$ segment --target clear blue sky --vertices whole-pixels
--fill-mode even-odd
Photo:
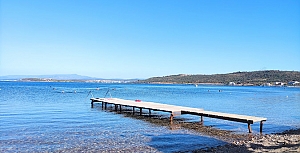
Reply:
[[[75,74],[106,78],[144,78],[176,74],[208,74],[227,73],[239,71],[274,70],[291,70],[300,71],[300,0],[253,0],[249,1],[229,0],[146,0],[56,0],[1,0],[1,24],[0,76],[6,75]]]

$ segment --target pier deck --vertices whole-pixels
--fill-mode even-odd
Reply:
[[[140,113],[142,116],[142,109],[147,109],[149,110],[149,114],[151,114],[151,110],[167,112],[171,113],[170,118],[171,122],[172,121],[174,116],[177,116],[183,114],[189,114],[194,115],[201,116],[201,121],[203,124],[203,117],[207,117],[220,119],[225,120],[240,122],[249,124],[248,125],[249,134],[250,133],[252,133],[251,125],[255,122],[260,122],[260,132],[262,133],[263,122],[267,120],[267,118],[258,117],[252,116],[241,115],[225,113],[209,111],[206,111],[202,109],[198,108],[186,107],[173,105],[157,103],[153,102],[147,102],[136,100],[137,101],[131,100],[127,100],[116,98],[90,98],[92,107],[95,102],[99,102],[102,103],[102,107],[107,107],[107,104],[113,104],[115,107],[116,112],[118,109],[118,105],[120,111],[122,110],[122,106],[131,107],[133,108],[133,113],[135,112],[135,108],[139,108],[140,109]]]

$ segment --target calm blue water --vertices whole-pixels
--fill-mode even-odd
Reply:
[[[216,111],[263,117],[269,118],[264,125],[264,133],[270,133],[279,132],[293,128],[300,128],[300,88],[268,87],[242,87],[220,86],[200,86],[196,87],[191,85],[151,85],[117,84],[75,83],[47,83],[25,82],[0,82],[0,152],[77,152],[81,150],[88,151],[105,151],[152,152],[169,152],[190,150],[225,144],[225,142],[204,135],[193,131],[181,128],[174,130],[167,126],[156,125],[149,122],[124,116],[124,114],[120,114],[106,110],[102,110],[100,105],[91,108],[89,90],[96,97],[103,97],[109,88],[115,90],[110,90],[112,97],[135,100],[138,99],[169,104],[202,108],[206,110]],[[213,126],[217,128],[235,131],[238,133],[247,133],[247,124],[206,118],[204,124]],[[199,120],[199,116],[185,115],[178,117],[191,121],[195,121]],[[256,123],[251,126],[255,133],[259,131],[259,123]],[[152,112],[159,115],[168,116],[168,113]]]

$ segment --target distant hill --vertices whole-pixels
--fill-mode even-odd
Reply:
[[[135,82],[140,79],[109,79],[97,78],[93,77],[85,76],[74,74],[58,74],[54,75],[16,75],[0,76],[0,81],[16,81],[35,82],[85,82],[104,83],[128,83]]]
[[[175,83],[184,84],[191,83],[195,84],[199,83],[228,84],[234,82],[235,84],[246,85],[261,85],[267,83],[283,82],[280,84],[286,84],[291,81],[300,81],[300,72],[298,71],[287,71],[271,70],[267,70],[265,71],[241,72],[237,72],[225,74],[202,75],[190,75],[182,74],[174,75],[159,77],[154,77],[144,80],[140,80],[139,83]]]
[[[57,74],[55,75],[12,75],[4,76],[0,76],[0,80],[19,80],[29,78],[43,78],[59,80],[86,80],[99,79],[97,78],[96,78],[85,76],[74,74]]]

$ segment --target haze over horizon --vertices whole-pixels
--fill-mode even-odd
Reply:
[[[40,74],[38,75],[8,75],[0,76],[0,80],[11,79],[15,79],[32,78],[45,78],[60,79],[64,79],[68,80],[71,79],[86,80],[103,79],[121,80],[134,79],[148,79],[152,77],[146,78],[104,78],[91,76],[76,74]],[[155,77],[163,77],[165,76],[180,75],[184,73],[179,73],[177,74],[172,74],[161,76],[152,76]],[[256,72],[254,71],[235,71],[237,72],[222,73],[225,74],[241,72]],[[183,74],[186,75],[216,75],[214,74]],[[260,71],[280,71],[278,70],[257,70]],[[220,73],[215,73],[218,74],[222,74]],[[296,72],[300,72],[300,71],[296,71]],[[283,69],[282,71],[284,71]]]
[[[1,0],[0,31],[1,35],[0,44],[0,76],[11,75],[36,75],[73,74],[101,78],[148,78],[156,76],[163,76],[177,74],[219,74],[243,71],[273,70],[290,71],[300,71],[300,1],[294,0],[282,1],[278,0],[230,1],[219,1],[215,0],[209,1],[196,0],[186,1],[141,1],[129,0],[105,1],[51,0],[37,1]]]

